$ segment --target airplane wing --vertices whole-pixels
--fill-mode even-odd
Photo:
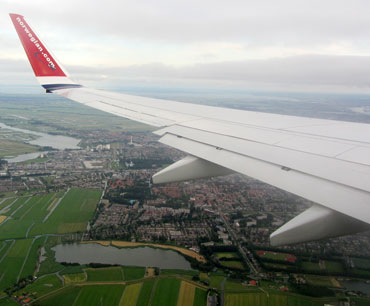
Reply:
[[[155,133],[161,137],[159,141],[187,153],[187,157],[162,170],[153,176],[153,183],[162,183],[228,174],[235,172],[241,173],[318,203],[284,225],[273,233],[270,238],[272,245],[282,245],[350,234],[370,229],[370,125],[365,124],[263,113],[199,105],[109,92],[91,89],[74,82],[26,22],[23,16],[15,14],[10,15],[38,81],[47,91],[100,110],[160,128]]]

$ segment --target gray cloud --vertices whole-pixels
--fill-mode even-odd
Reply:
[[[155,86],[159,84],[171,86],[196,86],[213,87],[222,84],[226,87],[253,89],[278,89],[283,91],[298,90],[308,90],[317,89],[329,92],[356,92],[370,92],[370,57],[350,56],[316,56],[309,55],[263,60],[254,60],[235,62],[227,62],[204,64],[197,64],[180,68],[157,63],[142,65],[135,65],[119,67],[97,67],[67,66],[69,73],[74,77],[87,85],[101,88],[122,85],[130,85]],[[25,83],[31,79],[34,85],[33,74],[26,61],[18,60],[0,60],[1,71],[0,79],[15,82],[19,81]]]

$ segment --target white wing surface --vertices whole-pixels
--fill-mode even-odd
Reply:
[[[193,104],[108,92],[86,88],[72,81],[66,72],[52,56],[26,22],[21,15],[10,14],[12,19],[38,80],[46,90],[83,104],[112,114],[155,126],[159,128],[155,133],[161,136],[160,142],[186,152],[189,156],[154,175],[154,184],[227,174],[237,172],[247,175],[310,200],[317,204],[284,225],[271,235],[271,244],[278,245],[308,241],[354,233],[370,229],[370,125],[364,124],[253,112]],[[34,55],[41,52],[40,58]]]

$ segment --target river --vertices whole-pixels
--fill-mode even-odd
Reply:
[[[156,267],[163,269],[176,269],[191,270],[191,265],[185,258],[175,251],[146,247],[124,248],[119,248],[111,246],[103,246],[99,244],[76,244],[64,244],[58,245],[52,248],[55,252],[56,261],[63,262],[85,264],[93,263],[110,264],[115,264],[129,266]]]
[[[353,280],[350,280],[346,281],[340,281],[340,284],[348,290],[359,291],[360,291],[368,295],[370,295],[370,284],[365,282],[366,281]]]
[[[19,128],[12,127],[2,123],[0,123],[0,128],[2,128],[24,133],[34,135],[39,137],[35,140],[27,141],[27,143],[43,147],[48,146],[59,150],[70,149],[79,149],[78,143],[81,141],[78,139],[66,136],[56,135],[52,135],[40,132],[33,131]],[[32,153],[22,154],[15,157],[4,159],[10,162],[20,162],[36,158],[41,154],[39,152]]]

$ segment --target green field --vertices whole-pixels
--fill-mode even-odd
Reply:
[[[75,306],[85,306],[87,305],[92,306],[96,305],[97,306],[110,306],[117,305],[120,301],[124,287],[123,285],[95,285],[93,286],[83,286],[78,297],[74,303]]]
[[[46,237],[40,237],[38,238],[33,240],[31,248],[28,256],[25,262],[25,264],[20,276],[21,279],[33,275],[35,271],[39,255],[38,253],[40,248],[43,246],[46,239]]]
[[[92,217],[101,195],[101,191],[84,189],[71,188],[60,203],[45,222],[34,225],[30,231],[30,235],[37,235],[47,233],[57,233],[61,234],[82,231],[86,230],[87,223]]]
[[[1,139],[0,140],[0,158],[21,155],[19,154],[31,153],[39,151],[39,147],[24,143],[25,142],[9,140]]]
[[[137,301],[136,306],[147,306],[149,302],[150,296],[153,288],[154,282],[154,280],[149,280],[144,282],[143,283],[138,300]]]
[[[233,261],[220,260],[220,263],[223,267],[237,269],[241,270],[245,270],[243,263],[240,261],[233,260]]]
[[[40,300],[40,304],[44,306],[60,306],[73,305],[74,302],[79,294],[81,289],[80,287],[70,286],[71,287],[67,287],[61,291],[57,294],[53,294],[44,298]]]
[[[19,279],[21,272],[24,261],[25,262],[28,251],[32,243],[32,239],[25,239],[23,240],[18,240],[14,241],[10,247],[8,248],[4,258],[0,264],[0,289],[4,289],[15,283]]]
[[[210,287],[212,288],[216,288],[220,289],[222,281],[223,281],[225,277],[223,276],[211,276],[210,279]]]
[[[344,268],[342,263],[337,261],[333,261],[323,260],[325,261],[321,261],[321,265],[320,263],[304,261],[302,263],[302,268],[306,271],[311,273],[318,272],[324,272],[338,274],[343,274],[344,272]]]
[[[171,306],[176,306],[180,285],[180,281],[176,279],[170,278],[166,278],[158,280],[157,284],[151,305],[154,306],[164,306],[162,305]]]
[[[93,281],[91,282],[98,281],[122,281],[123,279],[122,271],[121,267],[111,267],[107,268],[89,269],[85,269],[87,276],[87,281]]]
[[[358,258],[351,258],[352,261],[355,267],[355,268],[362,269],[369,269],[370,271],[370,259]]]
[[[199,288],[196,288],[194,297],[194,301],[193,306],[206,306],[207,304],[207,293],[206,291]]]
[[[52,274],[53,275],[49,275],[42,277],[41,277],[36,281],[28,286],[24,289],[19,290],[16,295],[21,295],[25,292],[31,293],[35,293],[35,297],[40,297],[44,295],[49,292],[53,291],[62,287],[62,283],[61,281],[56,275]]]
[[[40,132],[49,132],[67,135],[75,130],[103,130],[112,132],[133,131],[149,131],[154,130],[149,126],[88,107],[79,103],[75,103],[62,97],[53,95],[19,95],[15,96],[0,96],[0,122],[4,123],[8,125]]]
[[[51,205],[55,205],[63,193],[50,193],[42,195],[37,195],[30,197],[22,197],[17,199],[9,208],[3,215],[9,216],[12,215],[11,219],[0,225],[0,239],[21,238],[32,237],[38,235],[47,234],[68,233],[82,231],[86,229],[87,222],[91,219],[101,195],[101,191],[74,188],[70,190],[56,208],[53,212]]]
[[[128,281],[131,280],[139,279],[144,277],[145,272],[145,268],[143,267],[122,267],[123,270],[124,280]]]
[[[142,283],[137,283],[135,284],[134,284],[126,286],[123,294],[120,301],[120,306],[135,306],[137,302],[140,292],[142,285]]]
[[[259,257],[263,260],[264,259],[269,259],[279,261],[283,261],[294,262],[296,261],[296,257],[294,255],[287,253],[274,252],[270,251],[261,250],[256,252]]]
[[[225,258],[236,258],[236,259],[240,257],[238,253],[234,252],[218,252],[214,254],[220,259]]]

